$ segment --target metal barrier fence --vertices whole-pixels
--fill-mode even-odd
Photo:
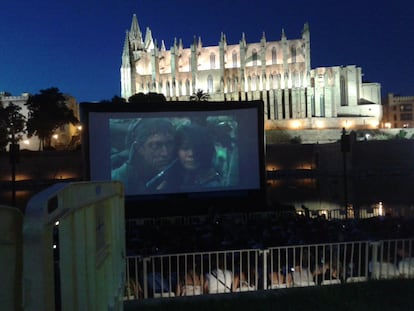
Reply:
[[[225,251],[156,255],[143,258],[138,256],[127,257],[126,261],[127,281],[125,295],[125,300],[198,295],[244,291],[266,290],[284,288],[338,284],[346,282],[359,282],[371,279],[406,278],[414,278],[414,239],[398,239],[399,240],[364,241],[276,247],[263,250],[257,249],[229,250]]]

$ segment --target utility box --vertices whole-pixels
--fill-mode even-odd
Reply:
[[[122,183],[114,181],[62,183],[54,185],[34,196],[27,205],[23,229],[23,302],[24,310],[37,311],[68,310],[72,311],[91,310],[123,310],[123,296],[125,281],[125,230],[124,193]]]

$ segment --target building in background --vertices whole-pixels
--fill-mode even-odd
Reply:
[[[414,96],[400,96],[389,93],[386,100],[384,102],[384,109],[383,126],[386,128],[414,128]]]
[[[56,130],[53,134],[51,140],[51,147],[58,149],[76,149],[80,144],[80,132],[82,129],[80,124],[76,125],[66,124]],[[14,96],[6,92],[0,92],[0,102],[5,107],[11,103],[20,107],[21,107],[20,113],[27,119],[29,115],[29,112],[26,105],[25,105],[30,95],[29,93],[23,93],[17,96]],[[24,149],[29,150],[38,151],[39,149],[40,142],[37,136],[28,137],[27,134],[23,134],[23,138],[19,142],[20,150]],[[66,105],[73,110],[74,115],[79,121],[79,106],[77,103],[75,98],[69,95],[64,94]]]
[[[182,40],[175,40],[170,49],[166,49],[164,41],[159,46],[153,37],[150,28],[146,28],[145,38],[141,32],[136,15],[134,13],[130,29],[126,34],[122,55],[121,76],[121,96],[126,99],[135,94],[152,92],[161,93],[170,101],[187,100],[199,90],[209,94],[210,100],[224,101],[260,99],[264,101],[265,121],[266,129],[277,129],[368,128],[379,128],[382,116],[380,83],[364,83],[361,68],[354,65],[311,68],[310,30],[308,24],[304,25],[301,37],[297,39],[288,39],[282,29],[280,41],[267,41],[264,33],[257,43],[247,43],[244,33],[238,44],[228,44],[226,36],[223,32],[218,46],[203,46],[201,38],[195,39],[189,48],[184,48]]]

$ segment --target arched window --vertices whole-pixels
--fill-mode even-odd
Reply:
[[[190,82],[187,78],[185,86],[186,89],[185,90],[185,95],[190,95]]]
[[[256,49],[253,49],[252,54],[252,58],[253,66],[257,66],[257,59],[258,57]]]
[[[166,95],[167,97],[171,96],[170,93],[171,95],[170,91],[171,92],[170,84],[169,80],[166,84]]]
[[[209,75],[207,79],[207,92],[210,94],[214,93],[213,92],[213,79],[211,75]]]
[[[315,98],[314,95],[311,95],[311,113],[312,117],[315,117],[316,115]]]
[[[257,77],[254,73],[251,80],[251,89],[252,91],[256,91],[257,89]]]
[[[272,50],[272,64],[277,64],[277,52],[276,47],[273,47]]]
[[[291,55],[292,63],[296,63],[296,48],[297,47],[293,46],[291,48]]]
[[[182,85],[182,81],[180,80],[178,84],[179,84],[178,95],[181,96],[182,94],[182,89],[183,91]]]
[[[215,55],[216,54],[212,53],[210,55],[210,69],[215,69]]]
[[[343,106],[347,106],[347,96],[346,92],[347,90],[346,86],[345,79],[342,75],[340,78],[340,105]]]
[[[321,117],[325,117],[325,98],[324,94],[321,94],[320,97],[320,115]]]
[[[278,76],[276,72],[273,72],[272,76],[271,87],[273,89],[278,89]]]
[[[294,71],[293,76],[293,86],[296,87],[300,87],[300,83],[299,74],[297,71]]]
[[[233,68],[237,68],[237,55],[236,51],[233,51],[232,56]]]

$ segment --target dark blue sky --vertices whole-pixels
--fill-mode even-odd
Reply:
[[[362,68],[365,81],[381,83],[383,95],[390,93],[414,97],[414,4],[409,0],[380,1],[366,0],[331,1],[325,0],[300,0],[292,1],[258,0],[201,1],[187,0],[29,0],[0,0],[0,91],[7,91],[17,96],[24,92],[37,93],[41,90],[54,86],[59,88],[61,92],[74,96],[79,102],[109,99],[116,95],[120,96],[120,74],[121,56],[126,30],[130,28],[132,15],[136,13],[143,34],[147,26],[151,28],[153,36],[159,42],[164,39],[167,49],[173,44],[174,37],[182,38],[185,49],[189,47],[194,35],[201,36],[204,46],[217,45],[222,31],[226,33],[228,44],[237,44],[244,32],[248,43],[258,42],[264,31],[268,41],[280,40],[282,27],[289,39],[300,38],[304,23],[309,22],[311,38],[311,66],[357,65]]]

